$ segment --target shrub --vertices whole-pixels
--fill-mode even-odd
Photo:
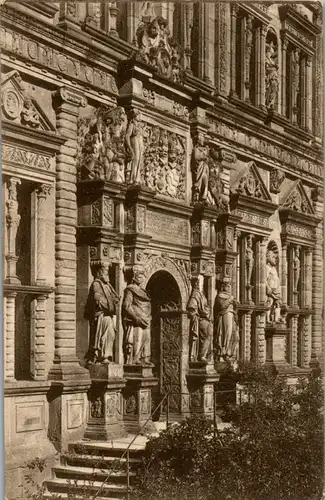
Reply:
[[[320,500],[323,489],[323,396],[321,380],[312,374],[308,380],[300,381],[295,391],[289,388],[284,378],[278,377],[264,369],[251,366],[244,366],[239,373],[238,379],[255,397],[236,406],[228,406],[227,413],[232,426],[213,437],[211,433],[211,421],[202,416],[188,419],[179,425],[162,432],[160,436],[149,441],[146,450],[143,471],[138,479],[136,499],[161,500]]]

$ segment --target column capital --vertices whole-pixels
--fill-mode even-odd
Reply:
[[[233,17],[237,17],[239,9],[239,8],[238,4],[234,3],[232,4],[231,5],[231,14]]]
[[[286,51],[288,47],[289,41],[286,34],[282,34],[281,37],[282,46],[282,50]]]
[[[87,107],[87,100],[85,96],[81,93],[72,88],[65,86],[63,86],[53,93],[53,97],[54,105],[59,106],[65,103],[69,104],[77,108],[80,107]]]
[[[268,26],[266,24],[262,24],[261,29],[261,37],[266,37],[268,30]]]
[[[37,187],[37,195],[38,199],[43,198],[45,199],[51,193],[52,189],[52,185],[48,184],[42,184]]]

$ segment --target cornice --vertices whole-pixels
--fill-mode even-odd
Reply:
[[[59,151],[60,147],[67,140],[58,134],[59,133],[40,130],[29,128],[17,123],[14,123],[4,120],[2,122],[2,133],[3,141],[7,143],[16,143],[20,145],[27,145],[33,149],[35,149],[53,154]]]
[[[302,32],[307,32],[309,36],[319,36],[322,32],[322,27],[316,24],[311,22],[306,18],[298,11],[289,5],[281,6],[279,8],[280,17],[282,21],[288,20],[294,22],[298,25]]]

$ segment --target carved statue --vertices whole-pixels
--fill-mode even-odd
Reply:
[[[297,293],[298,289],[301,268],[300,257],[300,250],[299,246],[298,246],[294,248],[293,263],[293,289],[294,293]]]
[[[29,126],[32,128],[39,128],[40,126],[40,120],[39,115],[34,106],[31,98],[30,97],[26,97],[24,101],[24,107],[21,113],[22,124],[25,125]]]
[[[215,300],[214,312],[215,322],[215,329],[217,348],[217,354],[220,361],[224,361],[232,363],[236,361],[238,357],[239,341],[238,326],[236,310],[237,306],[237,302],[231,293],[231,285],[227,282],[223,282]]]
[[[78,123],[78,136],[77,163],[79,174],[82,178],[100,178],[117,182],[124,182],[125,178],[124,174],[125,164],[125,137],[127,122],[125,110],[121,107],[112,108],[104,107],[99,107],[92,116],[80,119]]]
[[[177,162],[177,153],[175,150],[171,150],[169,154],[168,163],[169,168],[166,174],[166,184],[167,182],[166,190],[169,195],[176,198],[178,186],[180,181],[180,170],[179,166]]]
[[[274,108],[279,88],[279,80],[277,58],[276,47],[272,41],[266,44],[265,65],[265,104],[268,109],[272,109]]]
[[[108,267],[102,263],[94,266],[94,272],[95,278],[90,288],[84,314],[84,318],[88,320],[90,325],[90,329],[89,348],[85,358],[88,364],[100,363],[107,364],[113,361],[113,346],[116,332],[113,318],[116,314],[119,302],[119,298],[115,291],[109,282]]]
[[[251,283],[252,275],[254,264],[255,259],[254,258],[254,253],[252,247],[253,243],[253,239],[251,235],[249,235],[246,240],[246,250],[245,254],[246,272],[246,285],[250,285]]]
[[[155,126],[148,125],[144,139],[145,148],[144,157],[143,181],[145,185],[159,193],[174,198],[181,199],[185,199],[185,146],[184,139],[178,134],[170,132],[165,129]]]
[[[146,16],[143,16],[143,20],[138,27],[136,35],[136,43],[138,47],[138,56],[147,64],[155,68],[158,73],[163,75],[176,81],[180,81],[180,53],[179,46],[176,40],[169,36],[168,23],[165,19],[159,16],[151,21],[147,20]]]
[[[145,278],[143,269],[136,266],[133,269],[133,279],[131,284],[125,289],[122,307],[122,320],[124,332],[124,352],[126,364],[139,364],[150,365],[151,347],[150,331],[151,319],[151,304],[149,296],[142,286]]]
[[[280,280],[278,275],[277,266],[277,256],[275,252],[271,250],[267,250],[266,275],[266,284],[267,304],[269,308],[267,312],[267,322],[269,323],[278,322],[283,323],[283,318],[281,315],[281,309],[282,301],[281,297]]]
[[[205,145],[205,139],[203,134],[199,133],[196,139],[196,141],[193,149],[192,158],[193,190],[193,201],[196,202],[200,201],[205,202],[207,201],[208,193],[209,171],[209,147]]]
[[[141,183],[141,170],[143,165],[144,145],[143,137],[144,131],[144,126],[141,120],[141,115],[139,110],[133,109],[131,112],[125,138],[130,162],[127,168],[128,175],[127,176],[130,183]]]
[[[221,179],[221,169],[217,161],[214,161],[211,157],[209,167],[210,167],[208,183],[208,202],[209,202],[219,208],[221,211],[228,212],[228,202],[226,196],[223,194],[224,190],[224,185]]]
[[[203,276],[200,275],[193,287],[192,292],[187,307],[188,315],[190,319],[191,355],[191,361],[199,361],[207,363],[211,359],[213,338],[213,326],[210,308],[207,300],[203,292]]]

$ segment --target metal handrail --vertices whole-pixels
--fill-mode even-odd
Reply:
[[[119,459],[119,463],[126,455],[127,457],[127,498],[129,498],[129,479],[130,481],[129,474],[129,452],[130,448],[135,441],[136,439],[141,433],[152,417],[160,407],[164,401],[165,399],[169,397],[169,393],[168,391],[163,398],[154,410],[155,411],[151,412],[149,416],[138,432],[134,437]],[[111,476],[113,472],[113,468],[107,476],[101,485],[93,498],[96,499],[98,496],[103,487],[107,482]]]
[[[185,393],[168,391],[164,396],[155,409],[151,412],[149,416],[138,432],[131,441],[128,446],[119,458],[118,460],[119,464],[126,455],[127,462],[127,500],[129,500],[130,482],[130,472],[129,455],[130,449],[132,445],[151,419],[162,405],[166,399],[167,400],[166,417],[166,424],[167,430],[169,425],[169,400],[171,395],[183,396],[185,395],[189,397],[192,395],[189,392]],[[215,437],[217,432],[218,432],[216,419],[217,415],[216,408],[216,394],[231,393],[237,394],[238,389],[230,389],[228,390],[223,390],[210,392],[208,391],[202,391],[201,394],[213,394],[213,433]],[[103,482],[96,493],[93,499],[97,498],[103,487],[107,482],[111,476],[114,471],[114,466]]]

